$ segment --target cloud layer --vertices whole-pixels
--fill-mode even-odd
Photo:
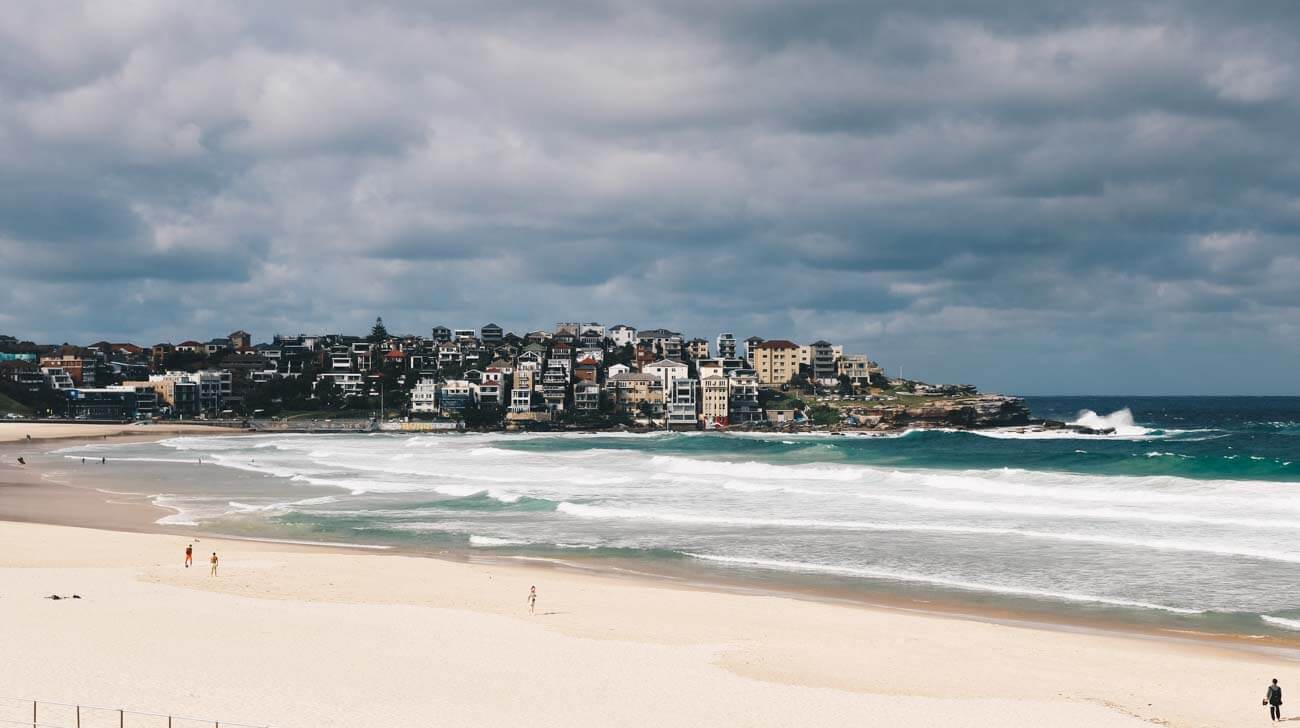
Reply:
[[[379,314],[397,331],[498,322],[519,331],[575,318],[669,326],[709,338],[721,330],[808,340],[825,337],[919,376],[1026,392],[1300,393],[1300,154],[1300,12],[1283,3],[1244,9],[1208,3],[994,3],[949,3],[592,1],[551,3],[17,2],[0,22],[0,333],[54,340],[181,340],[246,328],[263,340],[275,332],[362,330]]]

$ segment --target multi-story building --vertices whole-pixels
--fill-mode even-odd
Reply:
[[[773,340],[757,344],[752,351],[752,363],[760,384],[767,386],[779,386],[787,383],[799,373],[799,346],[787,340]]]
[[[583,324],[579,322],[559,322],[554,326],[553,334],[558,336],[562,334],[577,337],[583,328]]]
[[[696,380],[688,378],[678,378],[673,381],[670,389],[671,397],[668,407],[668,417],[667,422],[670,427],[696,428],[698,424],[696,389]]]
[[[429,376],[422,376],[411,390],[410,397],[410,411],[414,414],[432,415],[438,413],[437,395],[438,383],[435,377]]]
[[[736,358],[736,340],[734,334],[727,332],[719,334],[716,341],[717,357],[721,359],[732,358]]]
[[[729,379],[719,374],[701,378],[701,419],[706,427],[723,426],[728,424],[730,393]]]
[[[437,363],[440,368],[459,366],[463,364],[463,357],[460,344],[455,342],[446,342],[438,345],[437,350]]]
[[[752,336],[744,340],[744,358],[752,367],[754,360],[754,350],[758,345],[763,343],[765,341],[760,337]]]
[[[503,403],[506,392],[506,384],[501,370],[490,367],[481,374],[476,389],[477,399],[481,403],[499,406]]]
[[[325,381],[329,381],[346,397],[363,396],[367,391],[364,375],[358,372],[348,372],[332,371],[317,374],[313,389],[320,386]]]
[[[72,380],[75,386],[85,388],[91,388],[95,386],[95,359],[78,355],[58,354],[39,357],[41,369],[59,369]]]
[[[836,357],[835,348],[828,342],[824,340],[819,340],[809,345],[809,363],[811,379],[817,384],[832,385],[837,381]]]
[[[510,399],[509,412],[522,413],[532,411],[534,390],[530,387],[520,387],[518,379],[516,379],[515,385],[510,391]]]
[[[731,372],[729,376],[729,406],[728,419],[730,424],[745,424],[763,420],[763,412],[759,400],[759,384],[758,379],[753,370],[738,369]]]
[[[504,332],[502,327],[494,323],[489,323],[481,327],[480,332],[481,341],[485,346],[494,347],[499,345],[503,342]]]
[[[155,391],[159,409],[166,408],[172,416],[180,417],[193,416],[199,413],[198,385],[184,376],[184,372],[173,372],[166,374],[150,375],[147,384]],[[130,386],[144,383],[129,382]]]
[[[460,413],[474,401],[474,392],[475,386],[467,380],[448,380],[437,386],[437,403],[441,412],[447,415],[455,415]]]
[[[615,346],[620,348],[637,342],[637,331],[634,327],[623,324],[619,324],[612,327],[608,330],[608,337]]]
[[[574,411],[581,415],[595,415],[599,410],[601,398],[601,386],[593,381],[579,381],[574,384]]]
[[[40,370],[51,388],[56,390],[65,391],[73,389],[77,387],[76,383],[68,372],[60,367],[46,367],[42,366]]]
[[[101,420],[124,420],[137,419],[139,415],[137,394],[135,388],[115,386],[99,388],[75,388],[67,391],[69,414],[75,418]]]
[[[682,334],[664,329],[641,330],[637,335],[638,343],[646,345],[661,358],[678,360],[682,358],[683,345]]]
[[[706,359],[710,357],[709,342],[701,338],[693,338],[687,345],[687,351],[691,359],[695,360],[702,359]]]
[[[662,383],[665,392],[671,392],[674,380],[687,377],[689,373],[689,369],[687,365],[681,362],[668,359],[662,359],[642,367],[642,372],[659,377]]]
[[[251,335],[247,332],[242,330],[238,330],[229,334],[228,339],[230,347],[237,351],[243,349],[251,348]]]
[[[436,326],[431,329],[430,338],[432,342],[439,343],[445,343],[451,341],[452,333],[448,327],[442,326]]]
[[[861,391],[870,387],[873,379],[883,378],[883,371],[878,364],[872,361],[865,355],[850,355],[841,357],[838,361],[838,375],[848,377],[851,385],[855,391]]]
[[[661,413],[664,403],[664,393],[663,382],[660,377],[645,373],[628,372],[612,376],[608,383],[616,406],[623,411],[638,412],[642,409],[642,404],[648,404],[654,414]]]
[[[567,410],[570,377],[566,360],[551,359],[547,363],[541,379],[542,393],[547,409],[553,412]]]

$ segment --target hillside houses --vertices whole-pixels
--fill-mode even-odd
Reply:
[[[396,417],[472,419],[483,426],[533,426],[638,424],[679,429],[732,427],[797,418],[782,401],[778,417],[766,412],[765,401],[787,400],[786,390],[862,393],[884,378],[880,368],[863,354],[844,355],[843,348],[822,340],[802,345],[784,339],[738,338],[731,332],[693,339],[668,328],[641,329],[625,323],[563,322],[550,329],[515,334],[492,322],[476,327],[431,326],[428,335],[390,335],[379,319],[368,337],[338,334],[276,335],[270,342],[254,344],[248,331],[143,346],[104,340],[87,347],[41,346],[4,337],[0,342],[0,385],[32,398],[35,389],[59,393],[48,410],[54,414],[88,413],[109,419],[259,416],[292,411],[335,411],[374,416]]]

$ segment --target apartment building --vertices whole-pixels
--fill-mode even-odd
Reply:
[[[701,378],[700,397],[701,401],[700,412],[702,421],[705,427],[724,426],[728,424],[730,393],[729,379],[719,374]]]
[[[799,373],[800,346],[786,340],[773,340],[757,344],[752,351],[752,364],[761,385],[768,386],[779,386],[787,383]]]
[[[671,395],[668,407],[667,426],[689,429],[695,429],[698,425],[698,416],[696,392],[697,382],[692,378],[678,378],[673,381],[670,389]]]

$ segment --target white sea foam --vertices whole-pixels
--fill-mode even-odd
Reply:
[[[469,535],[469,542],[471,546],[480,547],[498,547],[516,545],[527,545],[527,541],[509,539],[476,535]]]
[[[689,552],[685,555],[702,560],[740,566],[789,571],[834,574],[846,576],[921,583],[970,591],[987,592],[1019,596],[1165,611],[1182,614],[1199,614],[1205,611],[1121,598],[1073,593],[1001,584],[986,583],[892,570],[763,559],[709,555]]]
[[[1289,630],[1300,631],[1300,620],[1276,617],[1269,615],[1261,615],[1261,619],[1267,623]]]
[[[899,572],[984,586],[994,585],[1051,594],[1100,594],[1137,603],[1157,602],[1237,611],[1276,612],[1288,606],[1261,586],[1270,573],[1300,576],[1300,491],[1293,483],[1194,479],[1164,475],[1118,476],[1003,468],[956,470],[902,468],[867,462],[872,445],[836,446],[849,438],[817,434],[768,433],[769,447],[740,441],[737,434],[578,435],[530,434],[362,435],[173,438],[171,445],[112,443],[94,456],[138,458],[123,465],[163,461],[141,472],[145,483],[169,471],[177,476],[159,489],[179,491],[157,501],[175,510],[163,522],[198,524],[222,518],[256,519],[291,512],[304,522],[357,521],[343,527],[361,532],[409,531],[417,541],[440,533],[488,539],[589,548],[669,549],[733,557],[761,556],[800,562],[871,566],[873,552]],[[507,503],[539,498],[556,504],[555,510],[506,508],[478,502],[448,503],[450,499],[481,498]],[[184,467],[200,456],[208,463],[267,476],[231,478],[219,468]],[[339,489],[323,497],[293,498],[294,488],[305,484]],[[881,443],[882,456],[891,457],[899,446]],[[836,460],[810,463],[823,450]],[[1140,458],[1148,448],[1135,446],[1128,452]],[[983,449],[1007,446],[965,442]],[[1122,440],[1164,437],[1154,433]],[[1167,456],[1153,455],[1152,469]],[[1053,448],[1067,455],[1074,445]],[[916,463],[924,452],[906,456]]]

